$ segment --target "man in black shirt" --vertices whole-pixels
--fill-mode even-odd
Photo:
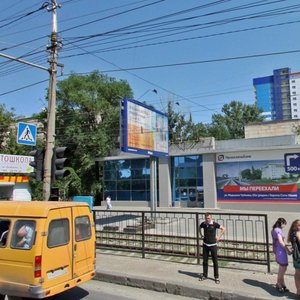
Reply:
[[[200,224],[200,237],[203,238],[203,273],[201,274],[199,279],[202,280],[206,279],[208,274],[208,263],[209,253],[210,251],[213,262],[215,283],[220,283],[218,269],[217,246],[218,241],[219,241],[225,232],[225,228],[221,225],[213,221],[210,213],[205,213],[205,221]],[[220,229],[220,234],[218,237],[216,233],[217,229]]]

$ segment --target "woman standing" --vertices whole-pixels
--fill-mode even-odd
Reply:
[[[293,248],[298,247],[299,250],[300,248],[300,220],[295,220],[291,225],[288,235],[288,241],[292,243]],[[293,257],[293,263],[295,270],[295,274],[294,276],[297,293],[296,291],[298,298],[300,298],[300,262],[295,260],[294,255]]]
[[[288,258],[287,253],[291,254],[285,243],[285,235],[283,231],[283,229],[286,225],[287,221],[283,218],[278,218],[278,219],[273,226],[271,231],[273,242],[273,251],[275,255],[276,261],[277,262],[279,266],[277,278],[276,289],[280,292],[287,292],[289,291],[286,287],[284,279],[284,276],[287,269],[288,263]]]

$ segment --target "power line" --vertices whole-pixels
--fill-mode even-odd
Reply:
[[[35,10],[24,14],[20,16],[18,16],[13,20],[12,20],[5,24],[1,25],[0,24],[0,29],[10,25],[21,20],[21,19],[25,18],[46,8],[48,4],[44,3],[41,7]],[[0,22],[4,22],[2,21],[4,20],[0,21]]]
[[[288,54],[292,54],[299,53],[300,51],[300,50],[291,50],[289,51],[273,52],[261,54],[257,54],[241,56],[232,57],[224,58],[219,58],[215,59],[198,61],[194,61],[179,63],[168,64],[152,65],[148,66],[132,67],[127,67],[122,68],[122,71],[145,70],[148,69],[153,69],[169,67],[174,67],[190,65],[199,64],[211,63],[216,62],[220,62],[237,60],[255,58],[272,56]],[[105,73],[116,72],[120,71],[120,69],[113,69],[109,70],[101,71]]]
[[[155,65],[149,66],[131,67],[124,68],[118,67],[118,69],[106,70],[102,71],[103,73],[107,73],[123,71],[141,70],[159,68],[174,67],[190,65],[199,64],[218,62],[230,61],[235,60],[248,59],[264,57],[298,53],[300,52],[299,48],[298,50],[294,50],[268,53],[258,54],[242,56],[231,57],[225,58],[220,58],[208,60],[196,61],[187,62],[170,64]],[[0,94],[1,96],[15,92],[41,83],[46,81],[47,80],[41,81],[17,89]],[[176,94],[163,88],[158,85],[144,79],[135,74],[131,73],[130,74],[139,78],[161,89],[169,92],[172,94],[176,95]],[[100,57],[96,56],[98,58],[106,62],[116,66],[116,65]],[[185,97],[180,96],[180,97],[189,101],[191,101]],[[77,73],[80,74],[89,74],[90,72],[84,73]]]

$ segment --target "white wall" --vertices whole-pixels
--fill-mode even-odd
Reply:
[[[28,183],[16,183],[14,187],[13,194],[13,199],[11,200],[26,201],[30,201],[32,200],[31,195],[30,188]]]

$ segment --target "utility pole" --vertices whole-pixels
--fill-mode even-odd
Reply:
[[[57,66],[62,67],[64,66],[62,64],[58,64],[57,59],[58,46],[57,29],[57,18],[56,9],[62,7],[56,3],[56,0],[51,0],[51,6],[46,9],[52,12],[52,25],[51,40],[51,44],[48,48],[50,51],[50,56],[49,61],[50,67],[48,68],[29,62],[19,58],[14,57],[1,53],[0,52],[0,56],[11,60],[44,70],[48,71],[50,75],[49,82],[48,104],[48,108],[46,142],[46,148],[44,162],[43,192],[44,201],[48,201],[50,197],[51,185],[52,158],[53,156],[55,141],[56,99],[56,88]]]
[[[50,66],[49,70],[50,76],[49,84],[48,105],[47,128],[45,159],[44,160],[44,167],[43,190],[43,197],[44,201],[48,201],[50,197],[51,185],[51,178],[52,162],[53,152],[55,144],[55,126],[56,104],[56,90],[57,64],[58,41],[57,34],[57,15],[56,10],[60,7],[56,2],[56,0],[51,0],[52,7],[47,9],[52,12],[52,25],[51,40],[51,44],[49,48],[50,52],[50,56],[49,61]]]

